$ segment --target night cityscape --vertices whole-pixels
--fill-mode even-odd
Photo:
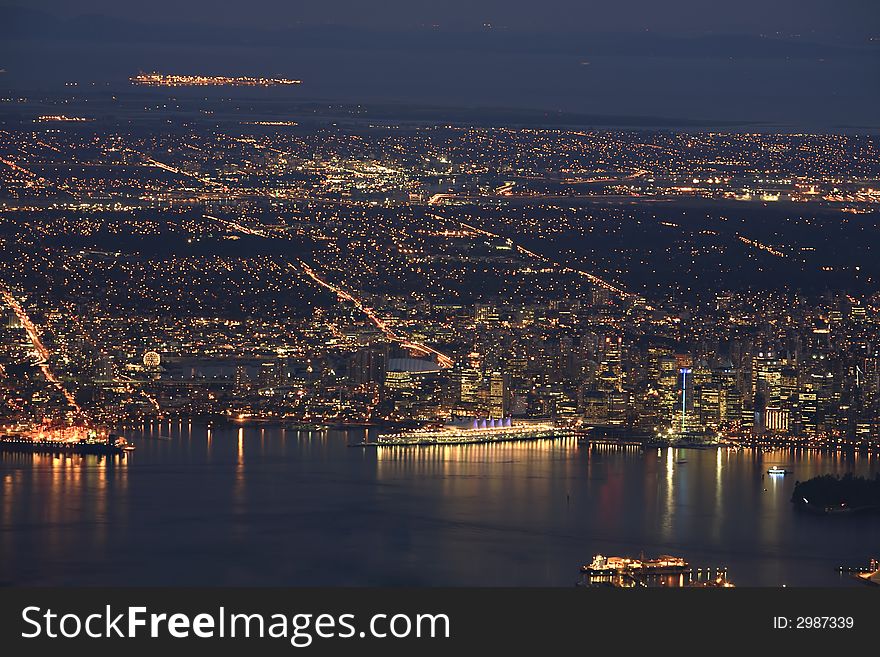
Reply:
[[[16,586],[741,587],[870,587],[880,580],[880,128],[871,109],[880,95],[880,19],[857,1],[820,29],[830,3],[814,2],[793,19],[786,3],[720,31],[684,9],[677,27],[639,1],[641,20],[601,8],[593,48],[551,38],[556,23],[530,27],[520,6],[502,26],[500,4],[478,19],[462,7],[447,9],[450,21],[398,5],[371,19],[346,2],[352,19],[332,24],[312,2],[288,25],[220,13],[203,22],[183,8],[179,25],[95,1],[76,11],[50,1],[2,8],[7,38],[0,55],[0,584]],[[624,72],[640,60],[670,84],[636,96]],[[707,56],[727,75],[692,78],[701,91],[690,106],[677,90]],[[547,81],[504,68],[531,48],[549,69]],[[748,78],[737,105],[722,94]],[[631,52],[621,56],[608,35],[617,31]],[[808,79],[821,99],[796,96]],[[47,47],[70,53],[49,64]],[[771,69],[779,88],[753,73]],[[578,88],[578,74],[600,76]],[[525,78],[517,92],[506,75]],[[570,90],[544,95],[550,83]]]

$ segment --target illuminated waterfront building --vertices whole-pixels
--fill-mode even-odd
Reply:
[[[786,409],[782,409],[773,407],[767,407],[764,412],[765,413],[764,422],[764,429],[769,432],[785,432],[789,431],[790,425],[790,411]]]

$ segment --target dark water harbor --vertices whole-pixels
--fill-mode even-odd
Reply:
[[[215,426],[174,422],[124,432],[137,448],[124,458],[86,455],[0,454],[0,581],[15,585],[210,585],[573,586],[580,566],[596,555],[674,554],[702,567],[725,568],[736,586],[860,586],[840,565],[866,565],[880,543],[878,516],[829,517],[800,512],[789,502],[795,482],[823,473],[874,475],[880,468],[875,454],[833,454],[802,450],[719,449],[685,450],[580,443],[576,438],[490,444],[403,448],[349,449],[348,444],[366,438],[368,431],[292,431],[270,426]],[[764,474],[774,464],[793,471],[783,478]]]

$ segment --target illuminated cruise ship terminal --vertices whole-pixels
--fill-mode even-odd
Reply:
[[[530,421],[514,422],[511,417],[494,419],[490,418],[473,419],[464,424],[448,424],[438,428],[426,428],[396,433],[380,434],[376,441],[365,441],[355,445],[364,447],[451,444],[468,444],[553,439],[580,435],[581,429],[571,426],[561,426],[551,421]]]

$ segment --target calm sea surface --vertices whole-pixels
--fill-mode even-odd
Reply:
[[[304,432],[267,428],[165,423],[126,433],[138,447],[126,460],[81,456],[0,454],[0,583],[10,585],[323,585],[458,586],[477,585],[572,586],[580,565],[597,553],[621,555],[679,554],[696,566],[727,566],[736,585],[859,586],[850,577],[836,573],[838,564],[861,565],[880,553],[880,515],[828,519],[794,511],[789,501],[795,480],[826,472],[872,474],[880,469],[878,456],[849,456],[790,451],[656,450],[579,445],[573,440],[446,447],[360,449],[346,446],[364,432]],[[794,473],[780,478],[761,475],[773,464],[786,465]]]

